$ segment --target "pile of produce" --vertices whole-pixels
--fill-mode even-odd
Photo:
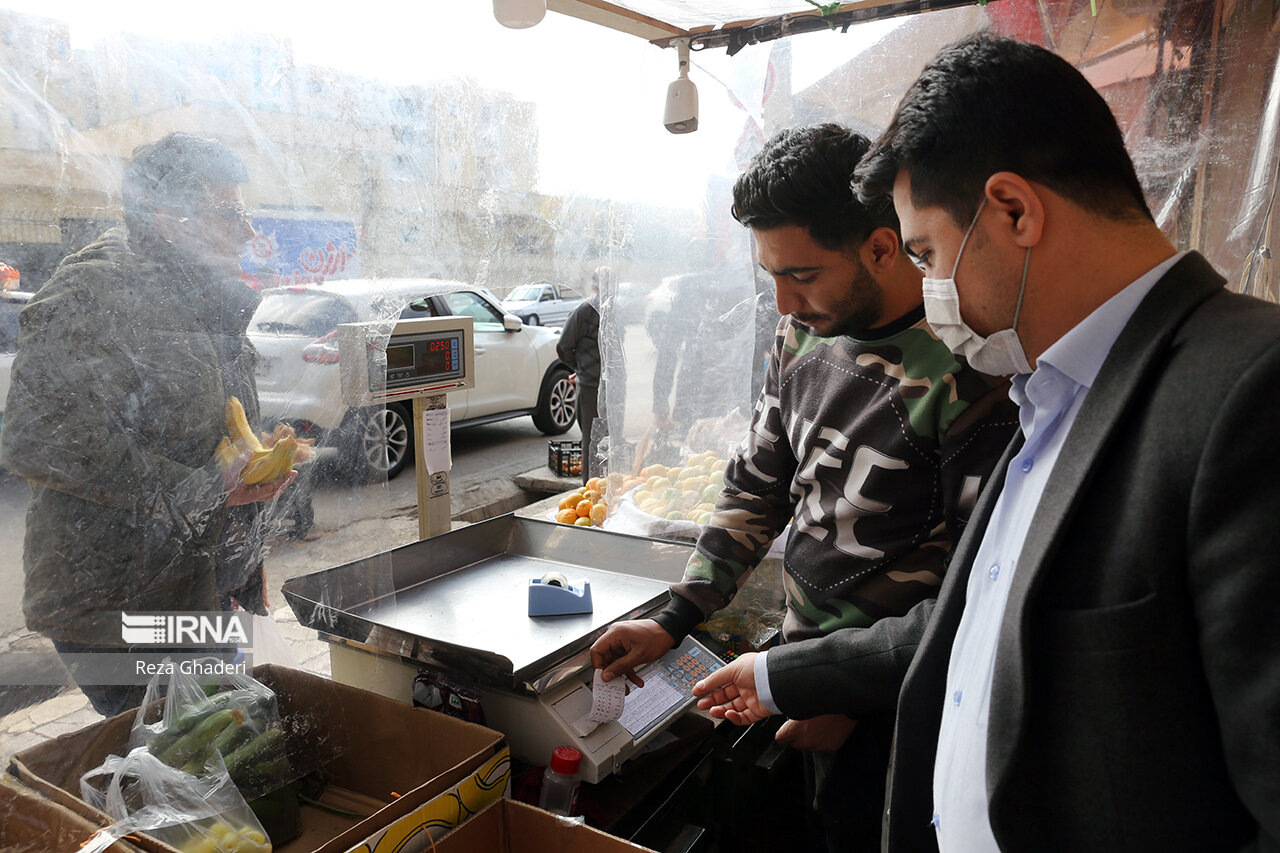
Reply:
[[[247,795],[273,790],[292,779],[290,765],[284,752],[283,733],[274,707],[274,696],[268,693],[244,702],[244,691],[232,689],[221,690],[214,686],[206,704],[182,711],[149,746],[149,750],[165,764],[197,776],[202,775],[215,750],[220,756],[228,774],[239,789]]]
[[[608,506],[605,495],[606,481],[602,478],[589,478],[582,489],[571,492],[559,502],[556,518],[557,522],[587,527],[600,527],[608,515]]]
[[[621,485],[640,510],[652,516],[674,521],[689,521],[702,525],[710,523],[716,500],[724,484],[724,472],[727,462],[714,451],[710,450],[688,456],[683,465],[671,467],[660,465],[650,465],[641,470],[638,477],[624,478]]]
[[[205,683],[195,676],[181,672],[173,675],[160,719],[147,723],[159,706],[155,699],[160,693],[158,677],[150,684],[131,741],[137,747],[129,755],[136,761],[136,753],[145,752],[158,769],[143,772],[154,777],[177,773],[162,785],[153,785],[143,803],[154,809],[166,806],[172,815],[166,840],[184,853],[264,853],[298,835],[300,831],[299,774],[286,752],[286,736],[274,690],[248,675],[232,674],[222,683]],[[216,810],[217,817],[182,820],[181,810],[165,803],[167,789],[180,800],[180,789],[217,791],[240,807]]]

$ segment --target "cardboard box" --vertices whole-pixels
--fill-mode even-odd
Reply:
[[[564,818],[517,801],[501,799],[445,836],[434,848],[437,853],[635,853],[649,849],[599,831],[569,818]]]
[[[389,827],[370,836],[346,853],[406,853],[410,851],[425,850],[451,830],[502,798],[510,773],[510,750],[503,749],[468,778],[447,792],[427,802]]]
[[[501,733],[300,671],[264,665],[254,669],[254,677],[275,691],[290,754],[323,769],[329,783],[320,801],[334,808],[370,815],[363,819],[345,817],[306,805],[302,806],[302,835],[274,849],[279,853],[343,853],[357,847],[368,837],[407,818],[424,805],[485,768],[486,784],[494,786],[496,773],[504,784],[509,768]],[[99,766],[108,754],[124,754],[135,714],[131,711],[12,755],[9,771],[18,781],[102,827],[113,821],[79,798],[79,779],[84,773]],[[173,853],[172,848],[148,836],[140,836],[138,846],[149,853]]]
[[[99,828],[66,808],[22,787],[13,780],[0,779],[0,849],[6,853],[65,853],[78,850]],[[120,840],[107,849],[107,853],[137,853],[137,848]]]

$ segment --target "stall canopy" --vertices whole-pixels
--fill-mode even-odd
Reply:
[[[962,0],[906,0],[866,0],[862,2],[821,4],[807,0],[757,0],[751,3],[740,0],[712,0],[708,2],[681,2],[677,0],[636,0],[622,5],[599,0],[549,0],[548,9],[646,39],[660,46],[666,46],[677,38],[689,38],[699,47],[726,47],[731,56],[746,45],[823,29],[846,28],[855,23],[968,4]]]

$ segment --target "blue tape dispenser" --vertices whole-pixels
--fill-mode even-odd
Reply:
[[[532,617],[539,616],[553,616],[592,613],[593,609],[590,582],[584,579],[572,584],[560,572],[549,572],[541,578],[530,579],[528,587],[528,615]]]

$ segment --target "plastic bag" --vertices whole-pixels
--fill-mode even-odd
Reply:
[[[198,776],[224,769],[244,797],[250,801],[281,787],[296,778],[285,751],[284,734],[274,691],[254,678],[234,672],[207,677],[195,674],[216,670],[217,658],[204,658],[173,667],[159,720],[154,719],[162,686],[159,674],[150,681],[143,704],[136,715],[129,748],[144,747],[163,763]]]
[[[243,650],[251,654],[254,666],[269,664],[295,669],[301,668],[291,646],[273,616],[253,614],[252,619],[252,629],[253,645]]]
[[[81,798],[117,821],[94,835],[81,853],[97,853],[106,849],[113,841],[133,832],[144,831],[184,853],[266,853],[272,849],[262,826],[216,756],[211,759],[209,771],[198,777],[164,764],[145,747],[137,747],[124,757],[109,755],[101,766],[83,775],[80,781]]]

